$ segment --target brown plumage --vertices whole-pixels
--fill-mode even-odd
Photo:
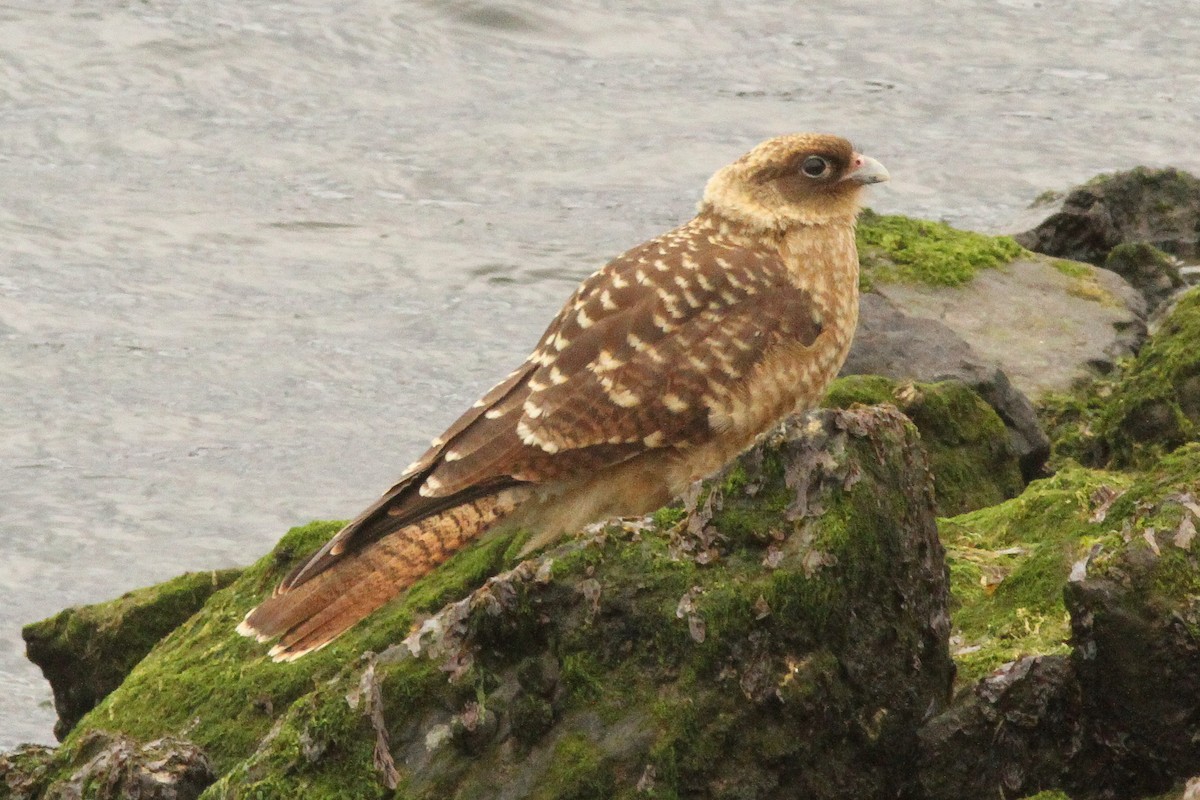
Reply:
[[[844,359],[857,321],[858,264],[853,231],[863,185],[887,180],[887,170],[837,137],[802,133],[770,139],[713,175],[695,219],[620,256],[584,281],[553,321],[528,359],[454,423],[388,492],[283,581],[272,596],[248,614],[238,630],[264,641],[278,637],[270,655],[288,661],[323,646],[485,532],[503,523],[536,531],[528,551],[597,519],[650,512],[727,463],[782,417],[816,404]]]

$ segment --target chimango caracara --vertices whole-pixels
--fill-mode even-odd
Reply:
[[[501,525],[534,530],[528,551],[595,520],[656,510],[697,480],[715,473],[786,415],[816,405],[847,354],[858,316],[858,265],[854,229],[863,186],[889,179],[884,167],[836,136],[801,134],[770,139],[716,173],[708,183],[695,219],[618,257],[583,282],[549,326],[529,358],[442,433],[391,489],[286,578],[272,596],[248,614],[238,630],[263,641],[279,638],[269,653],[277,660],[292,660],[325,645],[481,535]]]

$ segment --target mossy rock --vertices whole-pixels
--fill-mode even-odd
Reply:
[[[857,242],[861,266],[860,285],[865,291],[878,283],[901,282],[940,286],[958,286],[971,281],[980,270],[998,267],[1008,263],[1025,253],[1024,249],[1009,237],[988,235],[956,229],[945,224],[895,215],[880,215],[865,209],[858,219]]]
[[[897,406],[917,427],[933,473],[938,516],[952,516],[999,503],[1019,494],[1024,487],[1020,463],[1008,431],[994,409],[969,387],[957,381],[930,383],[897,382],[878,376],[850,376],[836,380],[831,386],[824,402],[827,407],[848,408],[855,404],[891,403]]]
[[[239,573],[239,569],[208,572],[189,573],[155,586],[134,591],[114,600],[99,604],[67,609],[50,618],[26,626],[22,632],[27,648],[27,657],[41,668],[53,691],[58,718],[54,732],[61,740],[81,717],[121,683],[137,663],[165,636],[199,610],[213,593],[232,582]]]
[[[1109,772],[1102,781],[1125,797],[1159,792],[1200,772],[1200,721],[1195,714],[1200,688],[1200,536],[1200,443],[1189,443],[1159,461],[1134,479],[1126,492],[1112,500],[1106,523],[1108,535],[1065,590],[1072,621],[1073,662],[1083,688],[1084,709],[1104,737],[1119,734],[1121,745],[1113,751]]]
[[[71,733],[50,767],[66,771],[91,730],[112,729],[141,742],[180,734],[206,751],[219,778],[202,797],[509,798],[755,797],[781,793],[809,797],[893,797],[913,780],[917,722],[947,699],[952,670],[946,648],[946,572],[936,533],[927,464],[915,428],[892,408],[821,412],[748,453],[729,471],[647,525],[609,527],[513,567],[523,537],[493,537],[460,554],[399,599],[326,648],[293,663],[271,663],[263,645],[235,634],[234,627],[294,563],[336,531],[337,523],[317,523],[288,533],[280,545],[169,636]],[[512,567],[473,593],[487,575]],[[399,644],[425,618],[424,631]]]
[[[1097,176],[1066,194],[1048,216],[1034,228],[1016,235],[1018,243],[1036,252],[1102,265],[1114,248],[1126,243],[1145,242],[1178,257],[1190,259],[1200,254],[1200,179],[1181,170],[1138,167],[1127,171]]]
[[[1027,252],[1007,238],[956,231],[940,224],[866,215],[860,229],[860,283],[910,318],[933,321],[968,344],[970,361],[1001,368],[1014,387],[1035,400],[1048,391],[1068,391],[1079,378],[1110,370],[1115,360],[1134,353],[1145,337],[1145,299],[1120,276],[1104,269]],[[929,379],[956,372],[956,365],[933,376],[901,363],[893,368],[903,377]],[[871,314],[864,314],[864,328],[880,336]],[[913,364],[929,363],[916,347]],[[941,333],[933,346],[952,346]],[[888,343],[888,349],[903,355],[905,348]],[[864,310],[879,312],[864,302]]]
[[[953,651],[965,686],[953,708],[924,726],[922,783],[927,798],[983,796],[1001,782],[1013,792],[1056,787],[1081,800],[1153,796],[1200,772],[1200,722],[1195,715],[1200,676],[1200,443],[1190,443],[1138,473],[1066,468],[1053,478],[1033,483],[1022,496],[998,506],[940,522],[952,580]]]
[[[1031,483],[1020,496],[999,505],[938,521],[951,573],[953,637],[952,647],[962,684],[972,683],[1003,664],[1030,655],[1063,654],[1068,653],[1069,619],[1062,595],[1073,565],[1086,556],[1094,545],[1112,538],[1108,527],[1092,521],[1099,500],[1092,499],[1125,489],[1131,480],[1124,475],[1076,467],[1064,469],[1051,478]]]
[[[1183,295],[1156,332],[1133,360],[1123,366],[1118,374],[1086,384],[1073,393],[1050,396],[1043,400],[1041,413],[1054,446],[1054,462],[1070,459],[1097,466],[1135,468],[1153,464],[1161,455],[1200,437],[1200,287]]]
[[[1117,273],[1124,278],[1146,298],[1148,307],[1153,309],[1173,295],[1185,285],[1179,266],[1175,259],[1151,245],[1143,242],[1119,244],[1109,253],[1103,264],[1104,268]]]

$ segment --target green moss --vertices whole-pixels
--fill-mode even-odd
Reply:
[[[1082,279],[1087,278],[1093,275],[1093,268],[1083,263],[1064,259],[1056,259],[1051,262],[1051,266],[1059,272],[1069,277]]]
[[[1115,385],[1112,379],[1095,378],[1082,382],[1071,391],[1046,393],[1038,400],[1037,415],[1051,443],[1051,452],[1047,466],[1052,471],[1068,464],[1075,463],[1102,468],[1107,462],[1106,448],[1099,436],[1099,419]],[[1117,364],[1118,373],[1127,369],[1127,364]]]
[[[876,405],[884,403],[896,404],[897,382],[886,377],[871,375],[853,375],[837,379],[830,384],[823,405],[832,408],[849,408],[856,404],[865,405]]]
[[[929,457],[939,515],[949,516],[998,503],[1017,495],[1024,486],[1018,459],[1007,430],[997,414],[978,394],[962,383],[948,382],[933,384],[900,383],[878,376],[849,376],[837,380],[830,386],[824,405],[831,407],[849,408],[855,404],[893,403],[912,420],[921,434],[922,445]]]
[[[1071,800],[1070,796],[1060,791],[1043,791],[1033,795],[1028,796],[1022,799],[1025,800]]]
[[[874,283],[902,282],[944,286],[958,286],[969,282],[980,270],[1002,266],[1021,256],[1025,251],[1009,237],[994,237],[955,229],[945,224],[897,216],[885,216],[865,211],[860,215],[857,233],[858,249],[862,268],[860,282],[864,290]]]
[[[577,734],[565,737],[556,745],[552,765],[532,795],[530,800],[609,800],[613,797],[615,780],[612,769],[606,765],[604,756],[596,744],[583,735]]]
[[[1128,491],[1114,502],[1109,513],[1110,520],[1120,520],[1129,540],[1123,547],[1111,547],[1094,559],[1094,575],[1108,574],[1141,595],[1142,602],[1149,607],[1174,607],[1200,595],[1200,539],[1185,546],[1175,544],[1175,537],[1186,516],[1190,516],[1193,525],[1200,530],[1200,521],[1185,508],[1180,499],[1200,497],[1200,443],[1191,443],[1181,447],[1134,477]]]
[[[1030,484],[1023,494],[1002,504],[940,521],[939,525],[951,572],[952,616],[956,639],[951,648],[960,667],[959,681],[973,682],[1002,664],[1025,655],[1067,653],[1068,617],[1063,601],[1063,590],[1073,564],[1086,556],[1094,544],[1112,546],[1119,538],[1111,523],[1092,522],[1095,492],[1104,486],[1120,492],[1131,484],[1127,476],[1075,467],[1064,469],[1052,478]]]

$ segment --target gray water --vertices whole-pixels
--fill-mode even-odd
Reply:
[[[52,739],[49,690],[24,656],[18,628],[68,605],[99,601],[185,571],[245,564],[262,555],[291,524],[352,515],[386,488],[429,438],[525,354],[574,283],[612,255],[687,218],[708,175],[765,136],[806,128],[842,133],[889,166],[893,183],[871,190],[874,208],[1000,231],[1039,192],[1140,163],[1200,170],[1200,19],[1192,0],[770,3],[565,2],[300,2],[53,0],[0,5],[0,621],[0,747]]]

